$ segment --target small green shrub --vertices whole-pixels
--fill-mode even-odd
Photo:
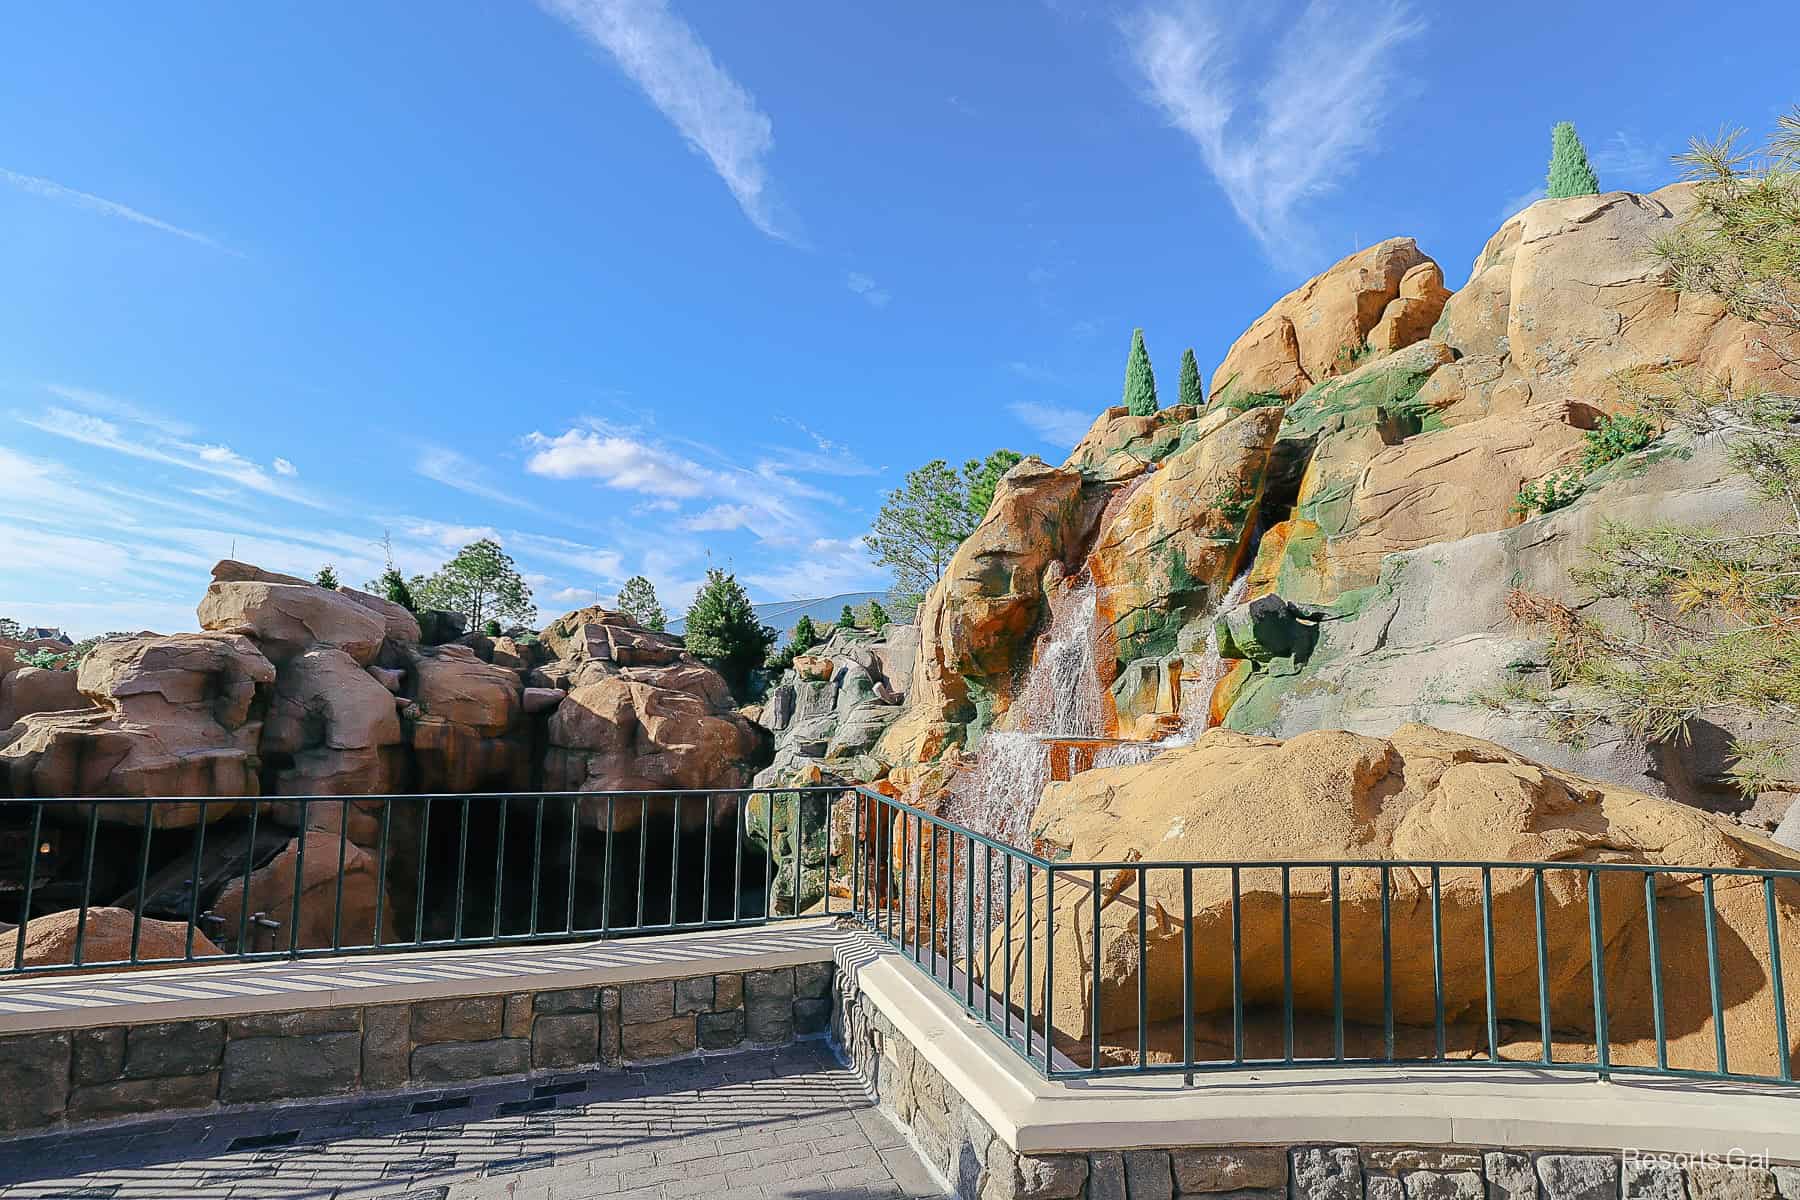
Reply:
[[[1567,507],[1585,492],[1585,483],[1580,472],[1571,467],[1548,474],[1538,481],[1529,481],[1523,485],[1514,500],[1511,511],[1518,515],[1545,514]]]
[[[1581,465],[1582,471],[1591,471],[1642,449],[1650,444],[1656,437],[1655,427],[1649,419],[1635,413],[1623,413],[1604,417],[1597,427],[1584,433],[1584,445]]]
[[[1234,393],[1225,400],[1225,406],[1239,413],[1262,407],[1285,406],[1287,402],[1285,398],[1278,394],[1272,393],[1252,392],[1248,393]]]
[[[54,670],[70,669],[74,666],[73,655],[69,653],[58,654],[42,647],[19,654],[16,658],[17,665]]]
[[[483,624],[483,635],[490,638],[496,638],[502,636],[502,628],[500,624],[497,620],[490,619]]]
[[[1339,347],[1335,357],[1340,370],[1348,371],[1361,364],[1374,354],[1374,348],[1365,341],[1358,344],[1346,344]]]

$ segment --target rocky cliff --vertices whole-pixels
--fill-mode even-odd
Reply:
[[[993,510],[926,598],[915,693],[876,751],[900,788],[951,778],[990,729],[1007,729],[1011,699],[1062,588],[1084,576],[1095,584],[1101,616],[1095,658],[1109,733],[1143,739],[1211,725],[1281,737],[1327,727],[1384,735],[1410,720],[1490,738],[1545,762],[1654,795],[1727,810],[1769,829],[1790,797],[1776,793],[1751,806],[1725,780],[1727,730],[1703,726],[1682,744],[1644,744],[1614,733],[1578,749],[1552,742],[1533,721],[1499,712],[1483,700],[1542,663],[1541,645],[1507,615],[1505,595],[1518,586],[1575,601],[1569,574],[1605,518],[1727,524],[1753,519],[1754,505],[1719,444],[1696,444],[1670,433],[1625,460],[1583,473],[1584,434],[1621,406],[1620,377],[1641,385],[1683,370],[1793,390],[1757,331],[1704,300],[1676,294],[1653,261],[1652,246],[1694,203],[1690,186],[1676,185],[1646,196],[1622,192],[1535,203],[1489,239],[1463,287],[1450,294],[1440,269],[1409,239],[1392,239],[1350,256],[1277,301],[1226,352],[1204,409],[1174,407],[1143,418],[1109,408],[1060,468],[1029,459],[1003,480]],[[1519,491],[1556,471],[1584,474],[1585,494],[1570,507],[1539,517],[1518,510]],[[1239,609],[1219,611],[1240,575]]]

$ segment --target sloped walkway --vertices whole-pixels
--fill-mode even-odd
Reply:
[[[243,1114],[202,1114],[104,1130],[0,1142],[0,1197],[10,1200],[79,1197],[90,1200],[582,1200],[592,1197],[674,1200],[680,1196],[860,1200],[943,1196],[914,1150],[823,1042],[807,1042],[771,1051],[687,1060],[630,1071],[602,1071],[538,1081],[447,1090],[379,1100],[296,1106]]]

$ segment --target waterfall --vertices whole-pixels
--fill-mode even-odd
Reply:
[[[1041,739],[1047,736],[1096,737],[1104,733],[1099,681],[1094,651],[1097,596],[1093,583],[1085,575],[1054,609],[1052,621],[1008,715],[1012,729],[990,731],[979,746],[973,767],[958,786],[951,810],[957,820],[1008,844],[1025,845],[1030,820],[1050,775],[1048,750]]]
[[[1249,584],[1249,573],[1247,569],[1236,578],[1207,617],[1207,635],[1200,661],[1191,676],[1184,676],[1182,682],[1182,710],[1186,713],[1182,735],[1189,743],[1209,726],[1211,698],[1218,684],[1231,670],[1221,656],[1217,624],[1217,617],[1240,604]]]

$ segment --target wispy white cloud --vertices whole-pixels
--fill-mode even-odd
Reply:
[[[1669,153],[1657,151],[1629,131],[1618,130],[1590,153],[1590,162],[1597,173],[1602,190],[1614,190],[1656,185],[1672,181],[1675,172]]]
[[[1299,209],[1307,202],[1334,188],[1378,136],[1396,87],[1397,49],[1422,31],[1424,22],[1393,0],[1354,5],[1340,0],[1309,0],[1293,15],[1214,0],[1159,0],[1136,10],[1120,23],[1148,100],[1193,141],[1239,218],[1270,255],[1287,264],[1309,258],[1311,234]]]
[[[707,160],[732,193],[747,218],[766,235],[789,241],[800,240],[788,221],[779,218],[765,160],[774,146],[773,124],[749,92],[720,65],[689,24],[671,10],[665,0],[540,0],[541,5],[608,53],[695,150]]]
[[[878,308],[884,308],[891,299],[891,295],[887,290],[880,287],[872,277],[860,272],[850,272],[847,277],[847,285],[850,291],[860,296],[872,306]]]
[[[227,445],[189,440],[168,431],[182,427],[114,401],[108,411],[115,415],[108,417],[70,407],[57,406],[13,414],[21,424],[60,438],[144,460],[218,477],[254,491],[316,508],[329,507],[287,478],[274,475]],[[76,405],[98,398],[109,401],[98,393],[60,387],[52,392]]]
[[[797,553],[774,566],[744,572],[745,583],[781,599],[816,596],[859,590],[873,590],[887,585],[889,581],[884,572],[873,563],[863,537],[847,538],[815,538],[797,549]]]
[[[554,479],[592,478],[611,488],[673,499],[693,499],[709,492],[709,473],[697,463],[600,422],[590,428],[573,428],[553,437],[534,431],[525,440],[533,452],[526,466],[531,473]]]
[[[543,511],[539,506],[510,492],[492,480],[486,468],[458,451],[438,445],[426,445],[420,451],[414,465],[416,474],[467,494],[520,509],[539,512]]]
[[[0,179],[18,189],[44,198],[72,204],[83,209],[134,223],[234,255],[238,253],[204,234],[180,227],[117,202],[71,188],[51,180],[0,168]]]
[[[1020,360],[1012,360],[1005,364],[1007,371],[1017,377],[1035,383],[1065,385],[1068,381],[1059,373],[1043,365]]]
[[[289,460],[284,457],[276,457],[271,464],[278,475],[289,477],[296,477],[299,473],[298,468]]]
[[[1031,429],[1044,441],[1065,451],[1069,450],[1084,437],[1098,415],[1078,408],[1028,401],[1015,401],[1008,406],[1013,415]]]
[[[755,512],[747,505],[721,505],[713,506],[695,515],[682,519],[679,523],[681,528],[693,532],[722,532],[743,528],[750,524]]]

